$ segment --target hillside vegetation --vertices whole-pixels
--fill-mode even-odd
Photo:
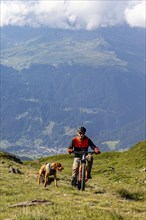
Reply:
[[[146,182],[145,176],[146,146],[146,141],[142,141],[134,146],[130,150],[123,152],[105,152],[94,157],[94,163],[92,171],[92,179],[87,182],[85,191],[83,192],[71,187],[70,183],[72,162],[73,162],[73,155],[60,155],[41,158],[37,160],[20,162],[19,159],[12,155],[5,153],[0,153],[1,161],[1,205],[1,219],[22,220],[88,220],[86,219],[95,220],[126,220],[131,219],[138,220],[144,220],[146,216],[145,207],[145,190],[144,190]],[[45,191],[42,184],[39,186],[37,182],[38,171],[41,165],[48,162],[53,162],[57,161],[63,164],[64,170],[60,173],[58,173],[58,188],[55,188],[53,181],[47,187]],[[18,203],[32,201],[43,201],[41,200],[49,202],[45,204],[22,206],[18,207]],[[21,174],[13,174],[9,172],[11,166],[20,170]]]

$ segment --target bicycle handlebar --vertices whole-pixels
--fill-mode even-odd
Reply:
[[[81,151],[73,151],[74,154],[78,154],[82,155],[83,153],[90,154],[95,154],[95,152],[93,151],[87,151],[83,150]]]

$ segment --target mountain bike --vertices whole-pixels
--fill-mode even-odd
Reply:
[[[80,152],[76,151],[72,152],[75,154],[77,154],[81,155],[80,163],[79,168],[77,180],[77,186],[79,190],[85,191],[85,186],[86,186],[85,182],[86,183],[88,179],[88,170],[87,155],[90,154],[94,154],[94,151],[90,152],[84,150]]]

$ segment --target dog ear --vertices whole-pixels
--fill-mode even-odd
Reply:
[[[54,162],[52,165],[53,168],[57,168],[58,166],[58,162]]]
[[[61,163],[57,162],[56,165],[56,167],[62,167]]]

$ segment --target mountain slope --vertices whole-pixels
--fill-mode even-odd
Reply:
[[[12,27],[8,26],[1,29],[1,44],[2,52],[1,63],[5,65],[10,66],[16,67],[16,69],[22,69],[36,63],[41,64],[55,65],[62,64],[75,64],[99,66],[118,66],[122,68],[127,68],[127,64],[137,71],[142,73],[144,70],[144,61],[145,51],[143,46],[145,43],[145,30],[135,28],[131,29],[126,26],[117,27],[113,28],[102,28],[95,31],[76,31],[64,30],[41,28],[17,27]]]
[[[103,219],[111,220],[116,219],[122,219],[126,220],[130,219],[135,220],[145,220],[145,214],[144,194],[145,190],[145,174],[142,170],[145,166],[144,160],[139,160],[139,166],[134,160],[129,163],[125,163],[125,161],[133,157],[136,153],[146,159],[146,157],[144,149],[146,145],[146,141],[139,143],[129,150],[123,153],[117,152],[106,152],[96,156],[94,156],[94,163],[92,171],[92,180],[89,180],[86,184],[86,189],[84,193],[70,186],[71,169],[73,160],[73,155],[60,155],[42,158],[32,161],[26,161],[22,164],[14,162],[11,159],[7,160],[3,156],[1,166],[1,216],[3,219],[8,218],[13,218],[21,220],[38,219],[48,219],[48,215],[50,220],[57,218],[61,220],[78,219],[86,219],[87,215],[90,220]],[[62,163],[65,169],[60,173],[58,173],[58,188],[55,188],[53,182],[49,186],[48,184],[46,190],[43,189],[43,185],[37,186],[37,179],[38,171],[42,163],[58,161]],[[49,205],[42,205],[10,208],[11,205],[18,204],[21,202],[32,201],[50,201]],[[8,173],[10,163],[12,167],[16,167],[23,173],[20,175]],[[78,206],[78,211],[73,212]],[[123,167],[121,166],[123,159],[124,161]],[[132,199],[128,199],[130,195]]]
[[[99,29],[99,31],[88,32],[80,31],[76,32],[70,31],[52,30],[42,29],[16,28],[16,35],[14,35],[11,28],[2,28],[2,42],[4,42],[2,50],[1,69],[1,143],[2,149],[15,153],[19,152],[19,156],[24,156],[39,157],[43,155],[48,155],[64,152],[79,125],[83,125],[87,128],[88,134],[95,143],[100,146],[102,151],[121,149],[126,149],[133,144],[141,140],[145,139],[145,84],[144,65],[143,30],[131,29],[124,27],[120,29]],[[137,44],[138,40],[142,44]]]

